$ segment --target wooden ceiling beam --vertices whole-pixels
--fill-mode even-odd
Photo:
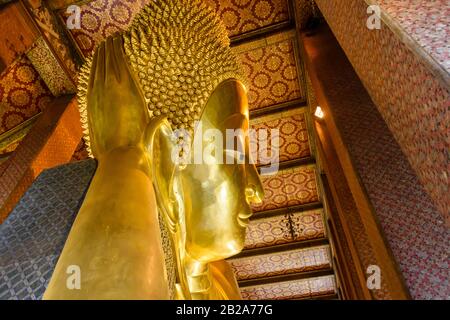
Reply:
[[[283,112],[293,109],[298,108],[304,108],[308,106],[306,100],[304,99],[297,99],[285,102],[284,102],[266,107],[261,108],[253,110],[250,110],[250,118],[253,119],[271,114]]]
[[[299,205],[282,208],[269,210],[265,211],[256,212],[250,219],[251,221],[255,220],[272,217],[284,215],[290,213],[295,213],[324,208],[321,202],[313,202],[311,203],[310,203]]]

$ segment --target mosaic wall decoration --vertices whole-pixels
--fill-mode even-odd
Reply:
[[[275,38],[260,40],[234,48],[238,55],[238,59],[248,80],[248,97],[250,110],[254,110],[297,99],[304,99],[305,95],[301,85],[303,76],[298,73],[296,64],[294,48],[296,44],[295,40],[288,33],[279,35],[280,41]]]
[[[69,30],[80,49],[85,56],[89,56],[96,47],[98,43],[107,37],[119,31],[125,30],[132,21],[133,18],[149,0],[94,0],[80,6],[81,10],[81,29],[77,29]],[[67,19],[65,10],[61,10],[59,13],[63,19]]]
[[[412,297],[416,299],[443,299],[450,296],[449,277],[448,271],[449,265],[448,253],[450,246],[450,234],[441,215],[424,189],[376,107],[343,53],[338,54],[333,50],[334,62],[326,57],[315,60],[315,69],[319,77],[336,125],[353,161],[353,165],[360,178],[382,228],[385,237],[400,269]],[[351,200],[346,199],[340,203],[347,205],[342,209],[346,214],[347,222],[354,237],[359,256],[364,267],[374,263],[374,254],[355,205],[350,205]],[[343,190],[345,186],[337,185],[336,190]],[[336,170],[334,166],[330,166],[330,171]],[[372,294],[379,295],[379,291],[373,291]]]
[[[265,176],[261,176],[261,181],[264,187],[265,197],[262,204],[252,206],[255,212],[263,211],[315,202],[319,201],[317,190],[316,179],[316,175],[314,166],[304,166],[280,171],[275,175]]]
[[[245,244],[245,249],[257,248],[308,240],[321,238],[325,237],[325,229],[322,216],[322,209],[317,209],[303,212],[289,213],[268,218],[262,218],[252,219],[247,229]]]
[[[40,300],[45,290],[79,208],[96,167],[96,163],[93,159],[58,167],[44,171],[35,181],[8,218],[0,227],[0,299]]]
[[[253,151],[253,158],[257,164],[268,164],[276,162],[274,161],[282,162],[311,156],[308,132],[304,109],[289,111],[252,119],[250,123],[252,128],[258,133],[262,130],[266,130],[268,134],[268,142],[265,148],[259,145],[257,140],[250,146]],[[279,151],[279,157],[277,158],[277,153],[273,150],[276,146],[269,143],[273,137],[268,133],[275,129],[280,131],[278,135],[279,142],[277,146]]]
[[[329,246],[320,246],[311,248],[296,250],[292,250],[274,253],[229,260],[238,281],[281,275],[310,271],[320,270],[328,268],[331,266],[329,251]]]
[[[289,21],[288,0],[219,0],[206,0],[206,3],[218,13],[229,32],[230,37],[242,34],[281,22]]]
[[[50,102],[52,94],[38,74],[30,61],[26,56],[22,56],[6,69],[0,76],[0,134],[11,129],[45,109]]]
[[[450,109],[450,92],[448,86],[443,85],[427,68],[421,60],[383,23],[381,30],[370,30],[366,29],[367,5],[363,0],[316,0],[319,7],[381,114],[420,180],[450,226],[450,201],[448,195],[448,140]],[[426,2],[421,2],[420,6],[424,6]],[[436,16],[441,18],[443,12]],[[413,18],[406,15],[404,19]],[[440,9],[439,0],[436,5]],[[425,28],[424,33],[429,33]]]
[[[450,45],[448,40],[450,36],[450,3],[446,0],[421,1],[407,0],[377,0],[376,3],[381,6],[382,10],[397,22],[404,31],[416,41],[421,48],[422,48],[450,74]]]
[[[336,288],[334,276],[326,276],[314,278],[283,282],[254,286],[245,287],[241,288],[241,295],[244,300],[271,300],[294,299],[298,299],[311,298],[315,296],[334,294],[336,293]]]
[[[340,218],[336,216],[336,208],[331,208],[327,215],[332,215],[335,211],[332,225],[334,228],[334,232],[338,238],[344,237],[341,242],[339,240],[340,245],[342,258],[347,261],[348,268],[348,272],[351,278],[355,292],[357,293],[357,296],[361,297],[365,295],[362,291],[361,285],[358,281],[358,274],[356,270],[356,263],[352,256],[352,254],[349,247],[348,242],[345,238],[345,233]],[[308,99],[308,107],[310,108],[310,112],[314,111],[315,106],[319,105],[309,76],[307,71],[305,71],[306,77],[306,84]],[[356,204],[353,208],[347,208],[345,209],[349,217],[356,215]],[[355,243],[357,246],[366,245],[368,244],[366,239],[362,242]],[[366,256],[371,254],[371,248],[369,249],[365,248]],[[362,229],[356,229],[356,230],[352,228],[352,234],[353,234]],[[349,199],[344,199],[343,203],[348,203]],[[332,166],[331,169],[332,170],[336,168],[336,166]],[[341,202],[341,207],[345,206]],[[342,189],[339,185],[337,188]],[[384,292],[384,289],[382,284],[382,288]]]

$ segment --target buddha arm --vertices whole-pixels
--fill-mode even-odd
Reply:
[[[169,299],[168,289],[164,267],[164,259],[157,216],[157,206],[151,181],[147,173],[145,153],[139,147],[126,147],[112,150],[99,159],[99,165],[85,199],[71,230],[44,297],[46,299]],[[69,275],[65,272],[70,265],[80,266],[81,276],[81,289],[67,289],[66,283]]]

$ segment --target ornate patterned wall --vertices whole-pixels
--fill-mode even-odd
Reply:
[[[313,36],[304,38],[310,73],[315,75],[315,88],[320,90],[319,102],[330,114],[324,121],[334,137],[322,139],[337,146],[340,138],[350,157],[350,165],[358,175],[358,183],[361,183],[374,211],[375,221],[379,222],[384,236],[401,271],[412,297],[418,299],[442,298],[449,296],[449,288],[444,279],[448,279],[448,250],[450,243],[450,235],[437,209],[424,189],[415,173],[354,70],[330,32],[316,43]],[[371,264],[377,264],[376,247],[372,245],[367,233],[373,232],[373,227],[364,223],[363,214],[359,213],[354,200],[342,196],[340,204],[345,215],[345,220],[353,237],[358,255],[364,268]],[[350,169],[342,173],[342,169],[330,164],[329,169],[335,179],[337,193],[346,191],[349,187],[340,183],[349,178]],[[382,286],[382,290],[373,292],[377,297],[388,298],[388,293]],[[354,185],[352,190],[347,190],[347,194],[355,193]],[[339,156],[341,162],[344,157],[341,150]]]
[[[51,100],[52,94],[34,68],[31,62],[26,56],[22,56],[7,68],[0,76],[0,134],[11,129],[45,109]]]
[[[367,4],[362,0],[317,0],[317,3],[339,42],[389,127],[425,188],[449,224],[450,201],[448,195],[448,147],[450,91],[427,69],[422,61],[388,28],[383,24],[381,30],[370,30],[366,29],[367,12]]]
[[[36,41],[31,49],[26,54],[36,70],[51,92],[55,96],[59,96],[65,94],[75,93],[76,89],[73,81],[61,67],[57,59],[53,54],[50,48],[42,36],[36,40]]]
[[[390,18],[386,23],[392,25],[392,23],[398,24],[402,30],[398,30],[403,34],[406,32],[408,36],[412,37],[419,47],[432,57],[434,61],[441,65],[447,73],[447,78],[450,71],[450,47],[448,40],[450,33],[450,6],[447,0],[422,1],[418,2],[413,0],[377,0],[376,2]]]
[[[123,30],[132,22],[132,19],[149,0],[130,0],[126,1],[120,0],[94,0],[80,6],[81,10],[81,29],[74,29],[70,31],[74,39],[84,56],[88,56],[95,48],[99,42],[115,32]],[[64,20],[67,18],[65,9],[58,12]]]
[[[36,180],[4,223],[0,225],[0,300],[13,299],[26,300],[40,300],[45,290],[79,208],[96,167],[96,163],[93,159],[81,162],[65,165],[44,171]]]

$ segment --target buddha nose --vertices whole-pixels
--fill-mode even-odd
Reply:
[[[248,204],[258,204],[262,203],[264,196],[264,191],[263,186],[260,180],[258,172],[255,165],[253,164],[247,166],[247,184],[245,190],[246,199]]]

